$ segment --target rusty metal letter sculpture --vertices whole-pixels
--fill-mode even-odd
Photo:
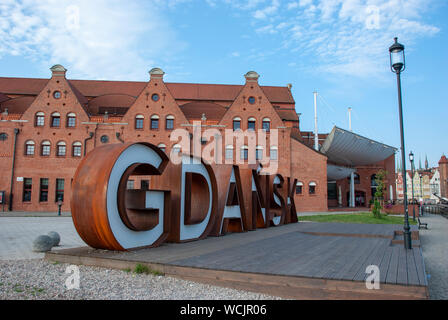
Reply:
[[[71,203],[72,215],[75,227],[82,239],[93,248],[122,251],[139,248],[155,247],[166,241],[173,242],[183,242],[203,239],[208,236],[219,236],[231,232],[241,232],[267,227],[297,222],[297,218],[290,178],[286,182],[281,175],[271,176],[260,176],[255,169],[241,169],[235,165],[209,165],[200,159],[182,154],[180,163],[169,162],[165,153],[157,147],[148,143],[109,144],[95,149],[86,156],[79,166],[74,177]],[[128,177],[142,175],[151,177],[149,190],[135,190],[127,188]]]

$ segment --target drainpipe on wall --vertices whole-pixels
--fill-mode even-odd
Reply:
[[[11,176],[10,190],[9,199],[9,211],[12,211],[13,207],[13,185],[14,179],[15,159],[16,151],[17,137],[18,133],[19,135],[20,130],[17,128],[15,128],[14,131],[14,136],[13,155],[12,163]]]
[[[89,137],[84,140],[84,156],[86,155],[87,149],[87,141],[93,138],[94,134],[93,132],[89,132]]]

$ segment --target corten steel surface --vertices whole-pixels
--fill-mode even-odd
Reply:
[[[155,190],[171,190],[171,198],[170,202],[171,210],[170,218],[171,222],[170,227],[170,233],[167,239],[168,242],[181,242],[199,240],[206,238],[210,233],[216,221],[216,214],[218,203],[217,183],[214,171],[211,166],[202,160],[200,160],[201,164],[205,167],[210,178],[212,194],[212,201],[209,205],[209,190],[204,178],[200,175],[189,172],[185,174],[185,194],[181,195],[182,189],[182,164],[176,164],[170,161],[162,175],[153,177],[150,182],[151,187]],[[181,241],[180,236],[181,210],[181,197],[184,197],[185,203],[185,213],[183,223],[186,225],[199,223],[203,221],[207,213],[206,210],[211,205],[211,213],[209,221],[204,231],[199,237]]]
[[[135,249],[142,246],[155,247],[165,241],[172,242],[185,242],[203,239],[209,236],[219,236],[231,232],[241,232],[298,222],[294,198],[296,179],[285,178],[280,175],[260,175],[255,165],[210,165],[202,159],[183,154],[181,163],[170,162],[164,152],[154,145],[146,143],[108,145],[95,149],[83,159],[74,177],[72,199],[72,214],[75,226],[82,239],[93,248],[116,250]],[[132,150],[128,159],[126,153],[120,157],[132,145],[141,145],[151,148],[160,158],[161,162],[158,168],[137,157],[141,163],[129,163],[127,168],[120,165],[118,181],[115,166],[118,162],[133,159],[132,155],[138,155],[140,151]],[[148,179],[151,190],[127,190],[127,183],[130,176],[144,176]],[[155,195],[154,191],[162,191],[164,195],[163,216],[157,207],[146,203],[148,197]],[[117,183],[117,195],[108,194],[109,183]],[[163,233],[159,238],[152,237],[146,245],[146,238],[156,226],[157,230],[152,235]],[[224,213],[227,206],[232,208],[231,215],[224,218]],[[108,213],[108,205],[114,206],[115,196],[117,201],[115,210]],[[137,239],[139,232],[149,232],[142,237]],[[162,216],[164,225],[161,230],[159,224]],[[116,209],[121,221],[115,219]],[[114,168],[114,179],[110,178]],[[107,196],[114,197],[108,200]],[[236,206],[239,210],[234,212]],[[195,165],[201,165],[200,169]]]
[[[125,144],[116,144],[106,145],[95,149],[86,156],[80,164],[74,176],[72,189],[71,206],[72,216],[76,230],[82,239],[91,246],[98,249],[121,250],[125,250],[118,242],[114,236],[109,224],[107,210],[107,188],[111,172],[116,161],[124,150],[134,144],[132,142]],[[147,229],[153,222],[135,217],[135,212],[128,217],[126,213],[125,196],[123,185],[121,185],[121,192],[117,195],[119,200],[118,206],[120,211],[120,216],[124,217],[123,222],[133,228],[138,229]],[[168,162],[168,158],[160,149],[153,145],[148,143],[139,143],[147,146],[155,151],[160,157],[163,160],[158,168],[134,165],[126,171],[125,175],[160,174],[164,169]],[[168,233],[168,225],[166,222],[164,232]]]

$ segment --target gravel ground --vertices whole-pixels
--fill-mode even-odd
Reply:
[[[79,266],[80,276],[80,289],[67,290],[65,283],[72,274],[65,274],[68,264],[53,264],[45,260],[16,260],[12,261],[0,261],[0,300],[42,300],[46,299],[67,300],[192,300],[258,300],[281,299],[276,297],[201,284],[163,276],[157,276],[102,268]]]
[[[426,272],[430,277],[428,281],[430,297],[432,299],[439,299],[448,300],[448,220],[440,215],[426,214],[421,219],[422,222],[428,223],[428,230],[424,229],[420,230],[420,236],[423,254],[425,260]]]

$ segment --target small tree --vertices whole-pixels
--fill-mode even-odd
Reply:
[[[377,218],[381,218],[381,211],[383,208],[383,197],[384,193],[386,190],[385,182],[388,172],[382,169],[381,168],[376,175],[375,181],[377,185],[376,191],[374,195],[374,206],[372,210],[373,215]]]

